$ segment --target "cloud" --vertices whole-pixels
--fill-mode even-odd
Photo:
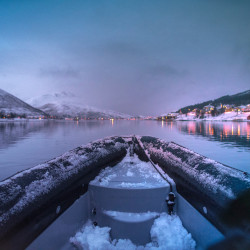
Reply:
[[[157,64],[155,65],[151,65],[151,66],[146,68],[147,75],[148,74],[149,74],[153,76],[170,77],[184,77],[188,75],[188,71],[186,70],[184,70],[178,69],[174,67],[167,64]]]
[[[45,94],[51,92],[71,91],[82,96],[86,104],[113,109],[129,113],[152,113],[167,112],[192,103],[214,98],[223,95],[236,93],[248,88],[250,79],[250,65],[249,48],[250,36],[248,25],[250,21],[249,8],[250,1],[242,0],[196,1],[196,4],[191,4],[187,1],[111,1],[77,1],[73,3],[67,0],[59,6],[57,1],[28,1],[24,4],[6,2],[1,15],[0,30],[3,30],[0,41],[0,85],[10,92],[16,93],[19,97],[28,98],[39,92]]]
[[[78,70],[73,69],[69,67],[67,68],[61,68],[53,67],[51,68],[44,68],[40,69],[39,74],[39,76],[44,77],[50,77],[59,79],[64,78],[68,79],[77,78],[77,80],[80,76],[80,71]]]
[[[105,44],[104,46],[100,46],[99,49],[100,50],[110,55],[114,55],[116,57],[120,55],[131,56],[136,57],[145,55],[145,51],[141,48],[135,44],[130,43],[126,42],[118,41],[110,41],[110,42]]]

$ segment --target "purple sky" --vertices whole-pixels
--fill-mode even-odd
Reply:
[[[250,1],[234,0],[212,0],[208,1],[198,0],[161,1],[155,0],[147,1],[113,0],[115,1],[51,0],[36,1],[26,0],[1,0],[0,8],[0,87],[24,100],[34,96],[64,91],[68,91],[82,97],[83,104],[133,114],[150,114],[154,115],[176,110],[183,106],[250,89],[250,34],[249,30],[250,18]]]

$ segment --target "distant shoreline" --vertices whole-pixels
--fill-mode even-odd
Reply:
[[[194,119],[169,119],[165,120],[149,119],[138,119],[137,122],[138,120],[145,121],[150,121],[167,122],[250,122],[250,120],[223,120],[215,119],[217,120],[209,119],[202,119],[196,118]],[[81,121],[71,120],[53,119],[40,119],[42,120],[36,119],[0,119],[0,123],[5,123],[16,122],[14,123],[23,122],[32,122],[51,121],[70,122],[83,122],[94,121],[98,121],[103,122],[103,120],[96,119],[88,120],[79,120]],[[128,121],[125,119],[121,121]],[[109,120],[104,120],[107,121]],[[130,119],[129,121],[131,121]]]
[[[7,119],[0,119],[0,122],[21,122],[36,121],[43,121],[47,119],[30,119],[26,118],[20,119],[9,119],[5,118]]]

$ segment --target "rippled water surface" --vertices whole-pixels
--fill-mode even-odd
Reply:
[[[18,122],[0,122],[0,179],[6,178],[24,169],[29,168],[50,159],[78,146],[100,138],[112,135],[130,135],[134,134],[141,135],[151,135],[169,141],[173,141],[189,148],[201,154],[238,169],[248,172],[250,172],[250,122],[180,122],[142,121],[82,121],[78,122],[68,121],[40,121]]]

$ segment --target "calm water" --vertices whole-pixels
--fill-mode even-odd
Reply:
[[[24,122],[0,123],[0,180],[9,177],[17,172],[44,162],[80,145],[84,144],[97,139],[112,135],[130,135],[134,134],[141,135],[151,135],[169,141],[173,141],[189,148],[201,154],[238,169],[248,172],[250,172],[250,122],[170,122],[148,121],[94,121],[78,122],[50,121],[34,121],[30,122]]]

